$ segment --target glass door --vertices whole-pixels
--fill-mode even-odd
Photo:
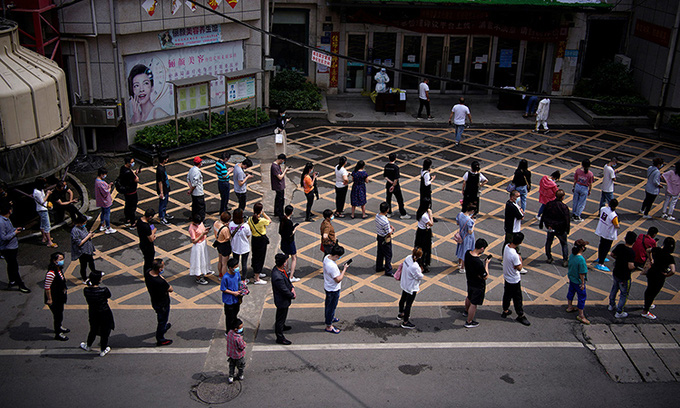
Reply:
[[[493,86],[502,87],[515,87],[517,78],[517,64],[519,56],[520,41],[518,40],[499,38],[496,56]]]
[[[444,36],[427,36],[426,46],[425,61],[424,73],[440,77],[444,75],[443,63],[444,63]],[[441,81],[432,79],[430,79],[429,86],[431,91],[437,90],[441,89]]]
[[[395,33],[374,33],[373,36],[372,59],[375,64],[383,64],[389,67],[394,67],[396,54],[397,34]],[[387,87],[390,87],[394,86],[394,78],[395,74],[393,70],[387,69],[387,73],[391,81],[387,83]],[[372,77],[381,69],[378,68],[373,70]],[[373,78],[371,90],[375,90],[375,81]]]
[[[446,73],[446,77],[457,80],[463,81],[465,76],[466,59],[466,55],[468,43],[468,37],[451,36],[449,40],[449,52]],[[462,90],[462,84],[448,82],[446,88],[448,90]]]
[[[533,42],[529,41],[526,45],[525,59],[524,61],[521,78],[521,84],[528,86],[530,91],[535,92],[541,92],[540,86],[542,75],[542,70],[544,59],[544,53],[545,43],[539,42]]]
[[[422,36],[404,35],[403,42],[402,63],[401,65],[403,70],[409,71],[415,74],[411,75],[404,73],[401,74],[401,78],[400,89],[417,89],[420,81],[419,75],[420,71],[421,47]]]
[[[475,83],[487,85],[489,78],[489,58],[491,47],[491,37],[483,36],[472,36],[471,53],[468,62],[469,67],[470,65],[469,77],[469,81]],[[472,86],[468,90],[475,92],[486,92],[486,89]]]
[[[346,72],[346,89],[360,89],[364,88],[364,82],[366,74],[365,64],[353,61],[347,61]],[[366,34],[348,34],[347,43],[347,55],[350,57],[366,60]]]

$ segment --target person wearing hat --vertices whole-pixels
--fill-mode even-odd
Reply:
[[[589,325],[590,321],[585,317],[584,312],[585,302],[587,297],[586,290],[586,284],[588,268],[583,254],[589,242],[582,239],[576,240],[572,249],[572,254],[569,258],[568,271],[569,287],[567,295],[568,305],[566,311],[570,313],[578,310],[577,320],[584,324]],[[577,308],[573,308],[573,300],[575,293],[577,296]]]
[[[276,160],[272,163],[270,171],[271,183],[271,189],[275,192],[274,211],[274,217],[282,217],[284,214],[284,195],[286,186],[285,185],[285,176],[289,168],[282,169],[281,167],[286,161],[286,154],[279,154]]]
[[[285,265],[289,256],[282,253],[275,254],[275,266],[271,272],[271,279],[274,301],[276,308],[276,317],[274,330],[276,335],[276,343],[285,345],[289,345],[293,342],[285,338],[283,332],[292,329],[285,324],[288,312],[292,299],[296,298],[295,290],[285,269]]]
[[[195,157],[193,160],[194,166],[189,171],[187,175],[187,182],[189,189],[186,194],[191,195],[192,204],[191,211],[191,219],[193,220],[195,215],[199,216],[201,223],[205,218],[205,204],[202,173],[200,169],[203,160],[199,157]]]

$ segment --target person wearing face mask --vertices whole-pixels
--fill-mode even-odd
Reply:
[[[117,231],[111,227],[110,218],[111,209],[113,202],[111,194],[111,189],[114,183],[108,183],[105,181],[107,177],[108,171],[106,168],[102,167],[98,169],[98,175],[95,181],[95,196],[96,204],[101,210],[101,217],[100,232],[104,232],[109,235]]]
[[[291,341],[285,338],[283,332],[292,329],[285,324],[291,302],[296,296],[294,288],[289,275],[285,270],[285,266],[288,259],[288,255],[280,253],[275,255],[275,266],[271,272],[271,280],[273,296],[276,309],[275,332],[277,344],[290,345]]]
[[[67,301],[67,287],[66,280],[62,272],[64,264],[64,254],[60,252],[55,252],[50,257],[50,261],[46,275],[44,284],[45,296],[45,303],[49,308],[53,315],[53,319],[55,336],[54,340],[65,341],[69,339],[65,334],[70,332],[70,330],[62,326],[63,318],[64,306]]]
[[[122,188],[119,192],[123,194],[125,202],[124,211],[125,222],[128,223],[130,229],[136,228],[136,215],[135,217],[138,201],[138,196],[137,189],[139,180],[138,176],[140,169],[133,171],[135,164],[135,159],[129,156],[124,159],[124,165],[121,167],[119,175],[119,181]]]
[[[156,346],[166,346],[171,345],[173,341],[165,338],[166,332],[170,329],[171,325],[168,321],[169,320],[170,304],[169,294],[174,291],[173,287],[161,276],[164,270],[164,263],[162,259],[158,258],[153,260],[151,269],[144,271],[144,276],[145,284],[150,295],[152,307],[157,315]]]
[[[225,335],[228,335],[229,331],[234,328],[240,309],[240,305],[242,301],[242,296],[240,290],[241,275],[240,272],[239,263],[236,259],[232,258],[227,261],[227,271],[222,278],[220,286],[220,289],[222,293],[222,301],[224,305],[225,323]]]
[[[52,241],[50,232],[51,228],[48,207],[48,199],[51,194],[51,190],[45,191],[47,184],[46,179],[42,177],[38,177],[35,181],[33,193],[33,198],[36,204],[36,210],[39,216],[40,222],[40,227],[42,234],[42,241],[49,247],[56,248],[58,245]]]
[[[281,133],[282,138],[281,139],[282,143],[276,143],[276,149],[275,153],[278,155],[287,153],[287,135],[285,129],[286,125],[290,122],[291,118],[287,116],[285,108],[280,108],[279,115],[276,121],[276,126],[275,133]]]
[[[75,225],[71,232],[72,261],[79,260],[80,264],[80,273],[83,283],[88,283],[87,276],[87,267],[89,266],[92,272],[95,273],[102,274],[96,270],[93,257],[95,249],[92,240],[95,234],[94,232],[89,232],[84,224],[88,221],[83,215],[75,219]]]
[[[605,207],[603,206],[609,203],[613,198],[614,187],[614,183],[616,180],[616,174],[614,169],[617,164],[617,157],[613,156],[609,158],[609,162],[604,165],[603,172],[603,178],[601,186],[602,189],[600,202],[599,204],[599,208]]]
[[[572,255],[570,255],[568,269],[569,287],[567,295],[568,305],[566,311],[570,313],[578,310],[577,320],[584,324],[589,325],[590,321],[585,317],[584,312],[585,302],[587,297],[586,290],[586,284],[588,268],[583,254],[589,242],[579,239],[576,240],[572,249]],[[578,299],[577,308],[573,308],[573,298],[576,293]]]
[[[229,363],[229,373],[228,380],[229,384],[232,384],[234,380],[235,369],[238,368],[237,376],[237,380],[244,381],[245,355],[246,343],[243,338],[243,323],[239,318],[234,321],[235,327],[230,330],[227,335],[227,355]]]
[[[103,357],[112,350],[108,345],[108,341],[110,333],[115,327],[113,315],[108,303],[108,299],[111,298],[111,291],[106,287],[100,286],[101,278],[100,274],[92,273],[89,277],[92,286],[84,288],[83,293],[88,304],[88,317],[90,328],[86,342],[81,342],[80,346],[82,350],[89,351],[97,336],[100,336],[100,357]]]

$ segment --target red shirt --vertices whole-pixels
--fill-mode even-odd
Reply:
[[[644,264],[647,258],[647,251],[648,249],[656,247],[657,244],[655,239],[646,234],[639,234],[637,239],[632,248],[635,254],[634,263],[639,264]]]
[[[574,178],[575,183],[578,184],[588,187],[592,186],[591,185],[594,181],[594,176],[592,172],[591,171],[585,172],[584,172],[582,168],[580,168],[576,170]]]
[[[235,330],[230,330],[227,335],[227,357],[234,359],[239,359],[245,357],[246,342],[243,339],[242,335],[235,332]]]

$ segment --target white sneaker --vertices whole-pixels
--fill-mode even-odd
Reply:
[[[619,319],[628,317],[628,313],[624,311],[620,313],[615,313],[615,318]]]
[[[461,274],[465,274],[465,270],[464,268],[460,268],[458,272]]]
[[[109,227],[109,228],[105,230],[105,233],[108,234],[112,234],[117,232],[117,230]]]
[[[86,216],[87,221],[89,221],[93,219],[93,217],[91,216]]]
[[[662,214],[661,218],[665,220],[668,219],[668,215],[664,213],[665,214]]]
[[[265,278],[266,276],[266,274],[264,273],[260,273],[259,276],[261,278]]]
[[[89,352],[90,350],[91,352],[91,348],[84,342],[81,342],[80,344],[80,348],[84,350]]]
[[[290,280],[292,282],[296,282],[300,281],[300,278],[295,277],[291,277]]]
[[[253,284],[256,285],[263,285],[267,284],[267,282],[261,279],[261,280],[254,281]]]
[[[656,305],[654,304],[653,303],[650,307],[650,311],[651,310],[655,309]]]
[[[523,269],[518,272],[521,274],[526,274],[528,272],[525,268],[521,268]]]
[[[111,348],[110,347],[106,347],[103,351],[101,351],[99,355],[101,356],[99,357],[103,357],[108,354],[111,350]]]
[[[100,232],[104,232],[108,229],[106,227],[102,225],[103,226],[100,226],[99,230]]]
[[[412,218],[411,215],[407,214],[400,216],[400,219],[410,219]]]
[[[208,276],[215,275],[215,271],[210,270],[206,272],[204,276]]]
[[[642,219],[643,218],[646,219],[650,219],[653,217],[650,215],[643,215]]]
[[[228,382],[229,384],[233,384],[234,380],[234,378],[232,377],[228,377]]]
[[[200,277],[195,280],[195,282],[198,284],[203,285],[207,285],[208,283],[208,282],[205,278],[201,277]]]
[[[608,311],[613,311],[614,309],[615,308],[611,305],[608,306]]]
[[[641,314],[641,316],[651,320],[655,320],[657,317],[653,314],[650,312],[645,313]]]
[[[676,220],[676,218],[670,215],[666,218],[671,221],[672,221]]]
[[[535,218],[540,221],[541,217],[542,216],[536,215]]]

